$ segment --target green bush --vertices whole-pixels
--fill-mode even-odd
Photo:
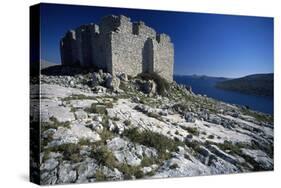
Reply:
[[[59,152],[63,154],[63,158],[64,160],[68,160],[74,162],[80,162],[82,158],[80,155],[80,145],[72,143],[67,143],[69,144],[64,144],[48,148],[46,151],[51,152]]]
[[[87,99],[91,100],[92,99],[93,100],[97,98],[93,96],[88,96],[81,94],[76,94],[74,95],[73,95],[63,98],[62,101],[78,100],[86,100]]]
[[[153,158],[149,158],[151,157],[144,156],[141,162],[141,166],[146,167],[144,166],[149,166],[155,163],[155,159]]]
[[[187,145],[188,147],[193,149],[195,152],[199,152],[200,150],[200,143],[199,142],[194,140],[195,141],[190,141],[186,140],[185,145],[186,143],[186,147]]]
[[[119,117],[115,116],[111,119],[114,121],[119,121],[121,119]]]
[[[118,169],[120,171],[124,174],[124,179],[132,179],[132,176],[134,176],[138,179],[142,178],[144,175],[142,171],[141,172],[141,167],[139,166],[130,166],[127,164],[123,164],[119,166]]]
[[[69,121],[65,122],[59,122],[56,118],[52,117],[49,119],[53,122],[40,122],[40,130],[41,134],[45,131],[52,128],[53,129],[58,129],[56,128],[60,127],[70,128],[70,123]],[[47,138],[43,138],[45,137],[41,136],[41,145],[43,146],[47,146],[49,142],[53,140],[53,134],[49,134],[48,133]]]
[[[179,103],[179,104],[172,105],[174,106],[172,108],[177,112],[183,113],[188,111],[189,110],[189,106],[188,105],[183,103]]]
[[[61,127],[70,128],[70,122],[69,121],[63,122],[59,122],[53,115],[51,118],[50,116],[50,121],[54,122],[53,123],[52,127],[57,127],[55,128]]]
[[[163,121],[162,117],[158,114],[153,112],[148,112],[147,115],[148,116],[156,119],[160,121]]]
[[[196,127],[187,127],[181,126],[181,128],[187,131],[191,134],[197,136],[199,136],[200,133]]]
[[[214,135],[210,135],[206,138],[213,139],[214,139]]]
[[[78,143],[80,145],[90,145],[91,143],[89,139],[81,138]]]
[[[102,104],[98,104],[94,103],[91,105],[91,107],[85,109],[86,112],[91,113],[103,114],[107,114],[106,106]]]
[[[96,179],[96,181],[106,181],[107,179],[107,178],[104,173],[100,170],[97,170],[95,175]]]
[[[130,126],[131,125],[131,121],[129,120],[124,120],[124,122],[123,122],[126,126]]]
[[[142,73],[138,75],[137,78],[140,78],[144,80],[152,80],[156,83],[157,87],[157,93],[160,95],[166,96],[169,93],[170,89],[170,85],[167,81],[167,80],[163,78],[156,73]]]
[[[113,138],[114,134],[113,136],[113,133],[105,128],[104,128],[102,132],[100,134],[101,140],[104,142],[106,142],[106,140]]]
[[[93,150],[91,154],[92,157],[96,159],[98,164],[109,167],[111,169],[113,169],[117,167],[118,165],[116,160],[113,154],[106,146],[102,145],[102,146],[93,149]]]
[[[175,151],[177,146],[182,145],[181,143],[162,135],[158,133],[155,133],[151,131],[146,130],[141,132],[138,131],[137,128],[132,128],[134,129],[129,129],[124,131],[123,135],[127,137],[133,142],[135,142],[146,146],[155,148],[158,152],[159,158],[161,160],[166,159],[171,156],[169,154],[168,152],[167,154],[167,150],[171,152],[171,151]]]

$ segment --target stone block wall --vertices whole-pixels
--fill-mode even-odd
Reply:
[[[72,66],[95,67],[104,70],[113,74],[124,73],[133,76],[143,72],[155,72],[169,81],[173,80],[174,48],[168,35],[162,34],[158,35],[154,29],[147,26],[142,21],[133,23],[129,18],[122,15],[118,16],[111,15],[103,17],[99,25],[93,24],[83,25],[74,30],[68,31],[62,39],[60,43],[61,56],[62,64]]]
[[[170,40],[169,36],[165,34],[159,34],[161,35],[157,35],[156,41],[153,41],[153,49],[152,51],[153,53],[152,70],[149,71],[155,72],[161,76],[161,77],[165,78],[169,81],[173,81],[173,63],[170,62],[174,62],[174,47]]]

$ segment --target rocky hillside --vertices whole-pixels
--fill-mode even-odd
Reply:
[[[175,83],[169,84],[156,75],[142,75],[135,78],[131,78],[124,74],[113,77],[109,74],[101,71],[96,73],[90,73],[71,76],[41,76],[41,152],[40,156],[41,184],[47,184],[82,183],[99,181],[147,178],[155,178],[235,173],[268,170],[273,170],[273,122],[272,117],[237,106],[218,101],[200,95],[196,95],[184,87]]]

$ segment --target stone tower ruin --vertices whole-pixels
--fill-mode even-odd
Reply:
[[[141,21],[137,22],[131,22],[130,18],[122,15],[119,16],[112,15],[103,17],[99,25],[95,24],[82,25],[74,30],[69,30],[61,40],[60,43],[60,48],[62,65],[72,66],[95,67],[106,71],[112,74],[125,73],[132,76],[135,76],[140,73],[157,73],[171,83],[173,80],[174,48],[169,36],[165,34],[157,34],[155,30],[145,25],[145,23]]]

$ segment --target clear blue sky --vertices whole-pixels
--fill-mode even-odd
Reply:
[[[152,27],[159,33],[166,33],[170,36],[175,48],[175,57],[174,74],[189,75],[194,74],[214,76],[237,77],[257,73],[273,73],[273,18],[209,14],[178,12],[129,9],[93,7],[89,6],[78,6],[47,4],[42,4],[41,9],[41,59],[60,64],[59,41],[66,31],[82,24],[92,23],[99,23],[100,18],[106,15],[113,14],[117,15],[122,14],[131,17],[132,21],[136,21],[143,20],[147,25]]]

